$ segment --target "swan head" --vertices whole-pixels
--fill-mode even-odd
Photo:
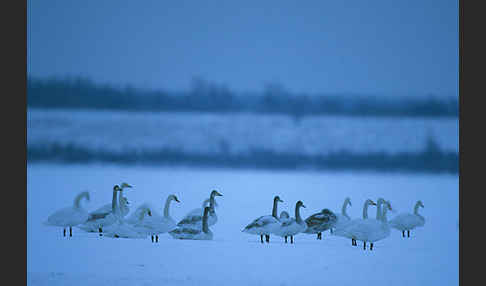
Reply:
[[[348,197],[345,198],[345,203],[350,204],[348,205],[352,206],[351,201],[352,200]]]
[[[382,204],[386,202],[385,199],[381,198],[378,198],[377,203],[378,204]]]
[[[180,203],[180,202],[177,197],[177,196],[172,194],[172,195],[169,196],[170,198],[171,199],[179,203]]]
[[[301,207],[306,208],[302,201],[299,200],[296,204],[296,208]]]
[[[113,190],[116,191],[120,191],[121,190],[119,186],[118,185],[114,185]]]
[[[390,201],[385,201],[384,203],[387,207],[388,210],[393,211]]]
[[[80,194],[80,195],[85,197],[87,201],[90,201],[90,195],[88,191],[85,191]]]
[[[282,211],[280,215],[280,219],[288,219],[290,217],[288,213],[286,211]]]
[[[216,190],[212,190],[211,195],[211,196],[215,197],[213,196],[224,196],[221,194]]]
[[[282,201],[278,195],[274,197],[274,201],[283,202],[283,199]]]
[[[424,208],[424,206],[421,200],[420,199],[417,203],[420,207]]]
[[[125,188],[132,188],[132,186],[127,183],[124,182],[120,185],[120,189],[123,190]]]
[[[368,199],[364,202],[370,205],[372,205],[376,206],[378,204],[376,203],[372,200],[370,199]]]

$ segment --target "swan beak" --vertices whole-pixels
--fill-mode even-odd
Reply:
[[[127,199],[126,202],[127,206],[129,203],[129,201]]]
[[[176,196],[174,199],[174,200],[179,203],[180,203],[180,202]]]
[[[306,208],[306,206],[304,205],[301,206],[304,208]]]
[[[378,205],[373,201],[371,201],[371,205],[376,205],[374,206]]]
[[[280,199],[277,201],[281,202],[285,202],[283,200]]]
[[[149,217],[150,216],[152,216],[152,214],[150,210],[148,212]]]
[[[218,192],[217,193],[216,195],[219,196],[224,196]]]

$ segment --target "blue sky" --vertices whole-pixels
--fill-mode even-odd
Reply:
[[[35,76],[85,76],[97,81],[120,85],[130,84],[139,87],[177,90],[189,88],[192,77],[198,76],[217,83],[224,84],[237,91],[260,91],[266,82],[279,82],[292,92],[325,93],[353,93],[403,95],[426,95],[430,93],[442,96],[458,96],[458,1],[445,0],[427,1],[212,1],[50,1],[28,0],[28,74]]]

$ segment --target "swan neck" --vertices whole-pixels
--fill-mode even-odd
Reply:
[[[274,199],[273,205],[272,216],[278,219],[277,209],[277,205],[278,203],[277,199]]]
[[[381,218],[382,221],[386,223],[387,222],[387,218],[386,216],[388,209],[388,207],[384,207]]]
[[[122,190],[118,191],[120,192],[118,198],[118,204],[120,208],[120,210],[123,205],[123,199]]]
[[[382,201],[378,201],[380,202],[377,202],[377,208],[376,219],[379,220],[381,219],[382,213],[382,206],[383,202]]]
[[[342,207],[342,212],[341,210],[342,215],[348,218],[350,217],[348,216],[346,211],[348,203],[348,202],[346,199]]]
[[[168,197],[166,200],[164,208],[164,216],[165,218],[169,218],[169,210],[170,202],[172,201],[172,197]]]
[[[74,203],[74,207],[78,209],[79,207],[80,209],[80,202],[82,198],[86,196],[86,192],[85,194],[84,192],[79,194],[75,197]]]
[[[113,190],[112,205],[112,212],[114,215],[116,211],[116,207],[117,191],[115,190]]]
[[[302,221],[302,219],[300,215],[300,207],[302,206],[296,206],[295,210],[295,214],[296,222],[300,224]]]
[[[369,203],[370,202],[366,201],[363,208],[363,219],[367,219],[368,217],[368,209]]]
[[[214,211],[215,198],[213,197],[216,195],[212,194],[211,194],[209,202],[209,206],[212,212],[213,211]]]
[[[209,229],[208,226],[208,210],[205,209],[202,221],[202,231],[205,233],[207,233]]]
[[[148,209],[143,208],[140,213],[139,216],[139,221],[142,221],[147,210]]]
[[[414,213],[415,215],[419,215],[418,211],[419,207],[419,202],[417,202],[414,207]]]

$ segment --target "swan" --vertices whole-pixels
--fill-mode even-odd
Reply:
[[[337,218],[335,225],[331,228],[334,232],[334,230],[342,225],[344,225],[351,220],[350,219],[350,218],[346,211],[347,209],[347,205],[352,206],[351,201],[349,197],[346,197],[343,204],[340,214],[336,214],[336,218]]]
[[[373,243],[380,240],[384,239],[390,235],[390,227],[388,223],[386,218],[386,214],[387,210],[392,210],[390,202],[383,199],[379,198],[377,202],[377,212],[376,219],[366,219],[359,222],[349,227],[348,230],[357,240],[363,241],[364,250],[366,247],[366,242],[370,242],[370,250],[374,249],[373,248]],[[385,205],[385,207],[382,211],[382,205]]]
[[[306,223],[302,219],[300,215],[300,207],[306,208],[302,201],[299,200],[296,204],[295,209],[295,218],[290,218],[283,221],[281,220],[279,227],[275,232],[276,235],[280,236],[285,238],[285,243],[287,243],[287,237],[290,236],[291,244],[295,243],[293,237],[297,234],[303,232],[307,227]]]
[[[142,225],[150,229],[149,235],[150,233],[153,243],[154,241],[154,235],[155,237],[155,242],[158,242],[158,235],[162,233],[166,233],[176,228],[177,226],[175,221],[169,214],[169,208],[171,201],[175,201],[180,203],[176,195],[171,194],[166,199],[164,208],[163,217],[154,211],[152,211],[152,216],[147,218],[143,221]]]
[[[424,226],[425,222],[425,218],[418,213],[419,207],[424,207],[423,203],[420,200],[415,203],[413,214],[407,213],[403,213],[398,215],[391,220],[390,219],[389,225],[394,228],[398,230],[402,231],[402,237],[405,237],[405,229],[407,232],[407,236],[410,237],[410,231],[416,227],[420,227]]]
[[[208,223],[209,214],[212,208],[208,207],[205,207],[203,215],[202,223],[202,227],[199,229],[190,228],[186,227],[178,227],[170,231],[169,233],[173,238],[180,239],[203,240],[213,240],[213,233],[209,230]]]
[[[72,237],[72,227],[83,223],[88,220],[88,212],[81,207],[80,203],[83,198],[90,202],[90,197],[89,192],[85,191],[80,193],[75,197],[74,201],[73,206],[63,208],[57,211],[50,215],[45,223],[46,225],[55,226],[59,226],[63,227],[63,236],[66,237],[66,228],[69,227],[69,236]]]
[[[256,219],[245,227],[242,231],[246,233],[260,235],[261,239],[261,243],[263,243],[263,235],[265,235],[266,241],[269,244],[270,234],[273,233],[280,226],[280,222],[277,216],[277,203],[282,201],[279,196],[275,196],[273,201],[273,206],[272,215],[268,215],[262,216]]]
[[[116,201],[117,197],[117,193],[123,190],[117,185],[113,186],[112,199],[112,203],[109,205],[111,209],[107,209],[106,205],[93,212],[89,213],[88,220],[83,224],[77,227],[83,230],[89,232],[94,232],[98,231],[100,236],[102,236],[103,228],[112,224],[116,222],[116,217],[113,210],[118,207]],[[128,200],[122,200],[123,205]]]
[[[202,218],[203,214],[194,210],[190,212],[194,212],[196,213],[191,215],[189,214],[187,215],[177,223],[177,226],[184,227],[194,228],[197,229],[201,229],[202,225]],[[209,226],[216,224],[217,220],[217,216],[215,210],[215,196],[221,196],[223,195],[218,192],[219,191],[213,190],[210,195],[209,202],[210,214],[209,212],[208,218],[208,222]]]
[[[339,223],[335,226],[334,235],[349,238],[352,240],[352,244],[353,246],[357,246],[356,240],[354,236],[349,232],[347,228],[354,224],[358,223],[362,220],[364,220],[368,219],[368,209],[369,205],[375,205],[376,207],[376,203],[370,199],[367,199],[364,204],[363,207],[363,218],[361,219],[358,218],[356,219],[345,221],[344,220]]]
[[[320,212],[312,215],[305,219],[305,224],[306,222],[307,227],[304,233],[311,234],[317,233],[317,240],[322,240],[322,232],[333,227],[336,222],[337,218],[333,212],[328,209],[324,209]]]
[[[114,192],[113,204],[112,205],[112,210],[109,216],[113,216],[115,221],[104,229],[104,233],[106,237],[121,238],[143,238],[147,237],[148,233],[146,228],[138,225],[133,225],[127,222],[122,216],[120,206],[117,204],[116,197],[117,192]],[[148,212],[142,212],[142,215],[146,213],[151,217],[151,212],[147,207]],[[141,220],[145,219],[141,215]]]

